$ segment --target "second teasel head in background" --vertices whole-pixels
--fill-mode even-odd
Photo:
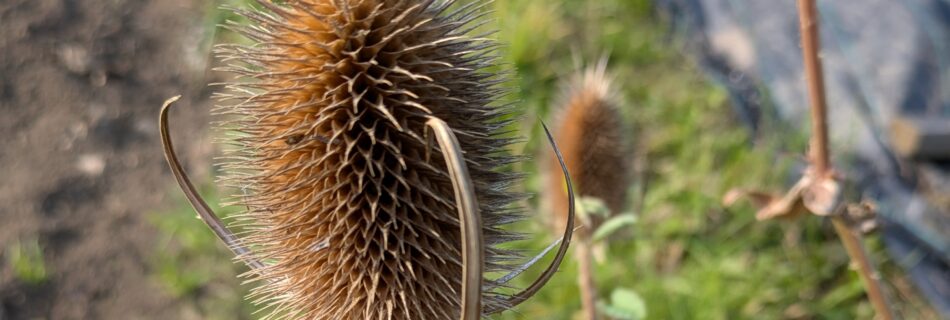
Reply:
[[[607,59],[600,59],[596,65],[580,68],[562,81],[559,96],[553,101],[550,121],[573,182],[577,198],[595,198],[601,200],[611,214],[617,214],[627,208],[627,190],[631,182],[632,144],[631,131],[621,112],[622,103],[612,87],[613,80],[607,71]],[[566,224],[567,210],[563,205],[567,196],[562,176],[558,173],[559,167],[552,157],[546,154],[540,158],[546,159],[544,165],[545,171],[542,204],[554,216],[549,219],[554,230],[562,230]],[[607,217],[589,216],[590,225],[584,223],[583,234],[591,234]]]

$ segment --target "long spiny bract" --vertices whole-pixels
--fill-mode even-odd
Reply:
[[[617,100],[610,88],[611,83],[606,73],[606,60],[602,60],[596,66],[587,68],[583,73],[576,74],[565,84],[555,108],[557,137],[566,163],[573,179],[578,195],[596,197],[603,201],[612,213],[618,213],[625,209],[627,188],[629,184],[628,174],[630,149],[628,133],[619,110]],[[547,178],[554,179],[555,183],[548,183],[546,192],[547,204],[555,214],[553,227],[556,232],[563,229],[566,222],[567,212],[562,206],[567,197],[558,164],[549,162]],[[604,217],[590,217],[591,225],[585,225],[588,234],[598,227]]]
[[[493,42],[471,35],[479,20],[481,9],[476,3],[454,7],[454,1],[345,0],[341,1],[297,0],[278,5],[261,0],[262,10],[238,11],[253,23],[236,29],[256,43],[249,46],[230,45],[218,48],[223,58],[234,64],[225,69],[239,75],[239,79],[229,85],[217,112],[229,118],[221,126],[238,132],[224,166],[229,175],[223,181],[240,191],[233,200],[249,208],[240,219],[249,229],[242,241],[254,248],[253,257],[268,265],[249,274],[262,285],[252,292],[252,298],[270,308],[269,318],[345,319],[445,319],[458,317],[461,280],[461,240],[452,187],[442,157],[426,138],[425,120],[433,116],[445,121],[458,137],[477,194],[486,246],[486,272],[505,271],[514,254],[493,246],[517,238],[499,228],[517,219],[520,212],[510,205],[524,196],[508,190],[521,176],[500,171],[500,167],[518,160],[504,152],[511,140],[500,135],[512,110],[494,103],[505,92],[497,87],[500,76],[482,71],[496,61]],[[483,303],[486,309],[504,308],[504,296],[489,293],[499,285],[486,279]]]

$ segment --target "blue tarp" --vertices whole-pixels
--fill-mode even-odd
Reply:
[[[832,149],[836,168],[857,183],[861,195],[876,200],[888,251],[908,272],[921,291],[945,317],[950,317],[950,210],[950,162],[900,159],[891,149],[888,131],[890,121],[897,116],[950,117],[950,0],[877,0],[843,1],[821,0],[817,2],[820,15],[821,57],[824,65]],[[738,114],[756,134],[779,125],[806,133],[810,124],[801,53],[796,1],[716,0],[658,0],[661,10],[672,18],[673,28],[686,39],[687,50],[694,55],[709,75],[728,88]]]

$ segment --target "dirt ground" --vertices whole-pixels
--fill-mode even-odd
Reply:
[[[188,0],[2,0],[0,8],[0,158],[0,252],[21,239],[36,238],[42,246],[50,278],[40,286],[27,285],[15,277],[3,258],[0,263],[0,319],[181,319],[183,301],[177,301],[164,292],[149,272],[149,254],[154,251],[157,231],[147,222],[146,214],[160,211],[175,188],[161,154],[157,124],[158,110],[163,100],[178,93],[186,96],[172,113],[173,129],[183,161],[196,176],[207,176],[212,147],[206,135],[210,95],[205,84],[207,52],[200,44],[204,36],[203,15],[206,3]]]

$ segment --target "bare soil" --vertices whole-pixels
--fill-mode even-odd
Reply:
[[[163,290],[151,274],[148,262],[155,250],[157,231],[147,222],[146,214],[159,212],[174,189],[160,149],[157,120],[160,103],[176,93],[185,97],[171,116],[180,154],[195,176],[207,176],[211,147],[206,135],[208,106],[205,82],[207,51],[202,48],[205,27],[202,23],[206,3],[192,0],[0,0],[0,154],[0,253],[21,239],[38,238],[50,273],[49,279],[41,285],[29,285],[16,277],[4,258],[0,256],[0,319],[182,319],[185,302],[174,299]]]

